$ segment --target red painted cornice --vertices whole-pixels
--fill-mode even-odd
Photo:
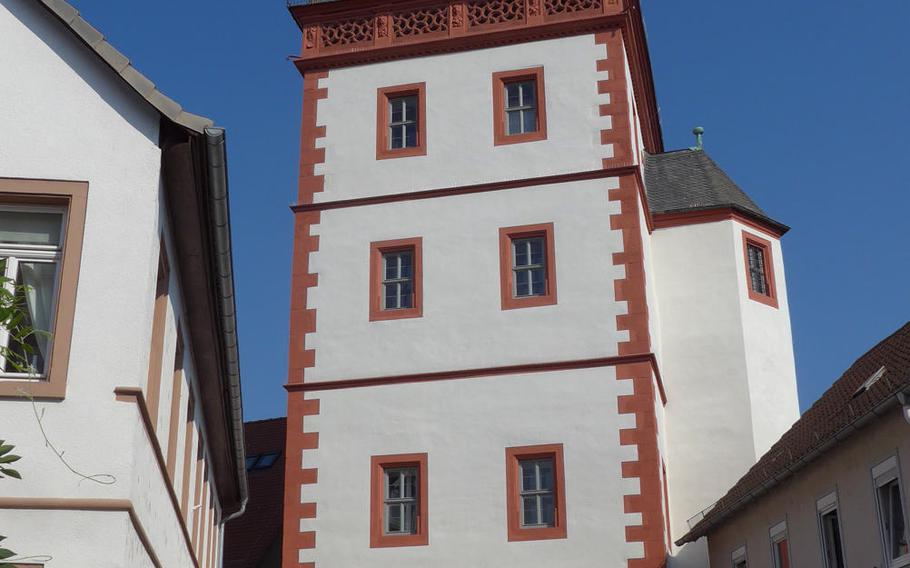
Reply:
[[[628,52],[636,103],[642,122],[646,150],[652,153],[663,152],[663,144],[643,23],[638,0],[473,0],[394,0],[387,2],[372,0],[339,0],[289,7],[291,13],[303,33],[301,53],[293,62],[301,73],[414,57],[484,48],[621,28]],[[504,7],[513,9],[513,19],[495,21]],[[475,15],[479,13],[487,14],[481,21]]]
[[[720,208],[664,213],[657,213],[652,215],[654,229],[661,229],[687,225],[708,223],[726,220],[734,220],[755,229],[779,238],[789,231],[789,227],[767,218],[732,207],[718,207]]]

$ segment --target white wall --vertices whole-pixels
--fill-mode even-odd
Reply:
[[[316,368],[306,372],[308,382],[537,362],[548,362],[617,355],[617,341],[627,339],[627,331],[616,331],[616,315],[626,312],[625,302],[615,303],[613,281],[624,276],[624,269],[613,265],[612,253],[622,249],[622,232],[609,229],[609,215],[620,211],[617,203],[608,201],[608,190],[617,186],[615,178],[356,208],[326,211],[313,231],[320,236],[319,251],[311,255],[311,271],[319,274],[319,285],[308,292],[308,307],[317,309],[317,331],[307,336],[307,348],[316,349]],[[544,223],[553,221],[558,305],[502,311],[500,292],[499,227]],[[417,236],[423,237],[423,318],[369,322],[369,242]]]
[[[315,561],[317,566],[440,567],[558,566],[568,568],[589,568],[593,563],[616,568],[625,567],[627,558],[641,555],[641,543],[625,543],[625,525],[640,522],[640,516],[623,513],[623,495],[638,493],[638,480],[621,480],[621,462],[636,459],[635,447],[619,445],[618,429],[632,426],[635,418],[615,412],[617,396],[631,393],[631,381],[617,381],[613,368],[594,369],[319,392],[320,415],[305,418],[306,431],[319,431],[319,449],[304,451],[306,467],[319,467],[319,484],[304,486],[301,500],[318,502],[318,518],[301,522],[301,530],[317,530],[317,549],[300,551],[301,561]],[[564,446],[567,525],[568,539],[511,543],[507,541],[505,447],[563,442]],[[369,548],[370,456],[375,455],[427,452],[428,456],[429,546],[376,549]]]
[[[599,116],[598,105],[609,101],[607,96],[597,94],[597,81],[604,74],[596,72],[596,60],[605,58],[603,45],[596,45],[592,34],[536,42],[332,70],[319,86],[328,88],[328,98],[318,101],[317,124],[326,126],[326,137],[318,140],[317,145],[326,147],[326,163],[316,167],[316,174],[325,173],[325,191],[314,196],[317,202],[565,173],[600,169],[607,150],[600,143],[600,130],[608,121]],[[548,136],[546,141],[493,146],[492,73],[544,66]],[[427,116],[427,156],[376,160],[376,136],[377,88],[417,82],[426,82]]]
[[[675,539],[687,532],[687,519],[715,502],[799,416],[795,403],[796,389],[781,251],[777,239],[772,239],[780,310],[747,298],[741,223],[729,220],[656,230],[652,240],[653,264],[661,329],[661,369],[668,397],[666,410],[671,516]],[[705,563],[706,548],[702,542],[683,550],[675,565],[699,566]]]
[[[131,499],[165,566],[188,566],[189,562],[177,522],[135,404],[115,401],[115,386],[146,387],[160,231],[165,225],[160,185],[159,115],[78,40],[35,2],[27,0],[0,0],[0,77],[0,177],[88,181],[88,202],[65,401],[38,403],[48,435],[73,467],[87,474],[112,474],[118,481],[108,487],[85,481],[69,472],[44,444],[30,404],[19,401],[0,401],[0,431],[24,458],[17,465],[25,480],[4,483],[4,497]],[[0,523],[16,550],[54,548],[55,558],[90,557],[93,565],[140,566],[148,561],[125,557],[133,548],[119,513],[50,512],[29,514],[49,528],[58,517],[91,528],[97,517],[100,528],[78,543],[67,537],[70,531],[34,530],[26,540],[13,541],[11,522]],[[174,270],[163,357],[158,433],[166,456],[176,320],[181,304]],[[178,474],[182,473],[183,435],[178,437]],[[85,562],[70,559],[61,565],[78,566]],[[0,511],[0,519],[9,519],[10,511]],[[187,377],[192,377],[192,362],[188,362]],[[116,533],[108,524],[123,525]],[[112,537],[99,542],[98,534]],[[116,558],[105,565],[107,554]]]

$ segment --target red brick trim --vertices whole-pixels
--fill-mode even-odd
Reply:
[[[504,145],[543,140],[547,140],[547,128],[544,71],[542,66],[526,69],[493,73],[492,77],[493,111],[493,128],[494,146]],[[508,135],[506,129],[505,102],[504,89],[508,83],[526,80],[533,80],[535,84],[536,98],[537,131],[521,134]]]
[[[778,308],[778,294],[775,281],[772,248],[772,242],[742,230],[743,249],[746,283],[749,298],[760,303],[770,306],[774,308]],[[769,294],[763,294],[754,290],[750,274],[748,251],[749,244],[762,250],[763,258],[768,289]]]
[[[370,538],[370,548],[376,548],[428,545],[429,540],[428,527],[428,458],[426,453],[375,456],[371,456]],[[384,469],[393,467],[416,467],[418,471],[418,510],[417,531],[414,535],[393,536],[385,535],[383,529],[383,491]]]
[[[369,321],[379,321],[422,317],[422,237],[374,242],[370,243],[370,284]],[[413,297],[412,308],[386,310],[382,309],[382,257],[384,253],[411,250],[413,257]]]
[[[653,352],[628,355],[575,360],[531,363],[525,364],[444,371],[403,375],[383,376],[288,384],[284,388],[290,392],[309,392],[413,383],[468,379],[569,370],[605,367],[632,363],[645,362],[650,365],[656,381],[662,404],[666,405],[667,401],[659,369]]]
[[[623,478],[639,478],[640,494],[624,496],[624,509],[626,513],[641,513],[641,524],[626,526],[626,542],[642,542],[644,550],[644,557],[627,560],[629,568],[657,568],[666,561],[665,527],[666,521],[662,504],[661,458],[659,454],[656,408],[657,394],[654,389],[653,367],[646,363],[629,363],[616,366],[616,380],[632,380],[632,394],[618,397],[618,413],[635,415],[635,427],[619,430],[620,445],[633,445],[637,447],[637,460],[622,463]],[[620,187],[609,191],[609,199],[620,203],[620,213],[611,216],[611,229],[623,231],[623,251],[613,254],[613,264],[624,267],[625,277],[615,282],[616,301],[627,301],[627,314],[617,316],[617,329],[629,331],[629,341],[619,342],[618,349],[620,355],[649,351],[651,347],[641,226],[640,177],[633,175],[619,177]]]
[[[377,97],[376,160],[427,155],[426,127],[426,87],[425,82],[411,84],[386,87],[377,89]],[[418,119],[417,130],[418,146],[395,149],[389,149],[388,127],[389,123],[388,103],[390,98],[414,95],[418,97]]]
[[[301,502],[301,485],[317,483],[318,473],[315,468],[306,468],[303,452],[314,448],[319,439],[315,432],[305,433],[305,417],[319,414],[319,401],[307,399],[304,392],[290,392],[288,396],[288,422],[285,455],[285,485],[282,554],[282,568],[314,567],[313,563],[300,563],[299,550],[315,548],[316,536],[315,531],[300,531],[300,520],[315,516],[316,504]],[[315,351],[306,347],[306,335],[316,331],[316,311],[307,307],[308,290],[318,284],[318,275],[310,272],[310,254],[319,250],[319,237],[312,234],[312,227],[320,222],[320,211],[295,212],[294,241],[292,269],[289,346],[288,383],[303,384],[306,369],[315,366]],[[308,72],[304,77],[304,84],[298,195],[298,203],[313,204],[315,194],[324,190],[324,175],[315,175],[315,166],[325,161],[325,149],[316,147],[317,139],[325,136],[326,128],[317,124],[317,103],[328,96],[328,89],[319,87],[319,80],[329,77],[327,72]]]
[[[507,533],[509,542],[520,541],[562,539],[567,538],[567,524],[563,444],[557,444],[505,448],[506,460]],[[544,528],[521,528],[520,523],[520,514],[521,503],[519,498],[520,476],[519,460],[526,459],[543,458],[550,457],[554,460],[554,492],[556,503],[556,513],[555,526]]]
[[[637,156],[633,155],[632,142],[634,133],[630,121],[630,106],[629,91],[626,72],[626,57],[622,31],[618,28],[595,34],[595,43],[605,45],[607,57],[596,62],[597,72],[607,72],[607,78],[597,81],[598,94],[609,94],[610,102],[599,106],[600,117],[611,117],[611,127],[600,131],[601,144],[612,146],[612,157],[603,159],[603,168],[609,168],[626,166],[637,162]]]
[[[687,225],[708,223],[729,220],[733,220],[754,229],[778,238],[782,237],[790,228],[766,219],[752,217],[745,213],[729,207],[721,207],[713,209],[666,213],[657,213],[652,215],[654,228],[661,229]]]
[[[502,310],[553,305],[557,304],[557,286],[554,231],[553,223],[499,228],[501,304]],[[542,236],[545,240],[546,286],[546,291],[544,295],[519,298],[514,297],[512,273],[512,239]]]

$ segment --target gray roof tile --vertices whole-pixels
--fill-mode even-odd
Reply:
[[[763,217],[767,217],[763,210],[743,192],[711,158],[702,150],[682,150],[667,153],[645,156],[645,185],[651,213],[662,213],[678,211],[686,211],[731,206]]]

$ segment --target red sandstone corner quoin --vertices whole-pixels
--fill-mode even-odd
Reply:
[[[306,416],[319,415],[319,399],[308,399],[303,391],[288,394],[288,413],[285,470],[285,488],[282,551],[282,566],[312,568],[315,564],[298,562],[300,550],[316,548],[316,531],[300,531],[301,519],[313,519],[316,515],[316,502],[302,502],[302,487],[315,484],[318,479],[318,469],[306,467],[303,451],[317,448],[319,443],[318,432],[305,432]],[[315,365],[315,351],[306,347],[306,335],[316,330],[316,312],[307,308],[307,292],[318,284],[318,275],[310,272],[310,254],[319,250],[319,237],[311,234],[313,226],[319,224],[321,215],[319,211],[295,212],[294,245],[292,268],[291,318],[289,333],[289,384],[303,384],[306,369]],[[328,96],[328,89],[319,86],[319,81],[328,77],[328,72],[306,72],[304,79],[299,179],[298,186],[298,203],[312,204],[316,193],[324,190],[324,175],[315,175],[315,166],[325,161],[325,149],[316,147],[317,140],[325,136],[326,128],[317,124],[317,103]]]

